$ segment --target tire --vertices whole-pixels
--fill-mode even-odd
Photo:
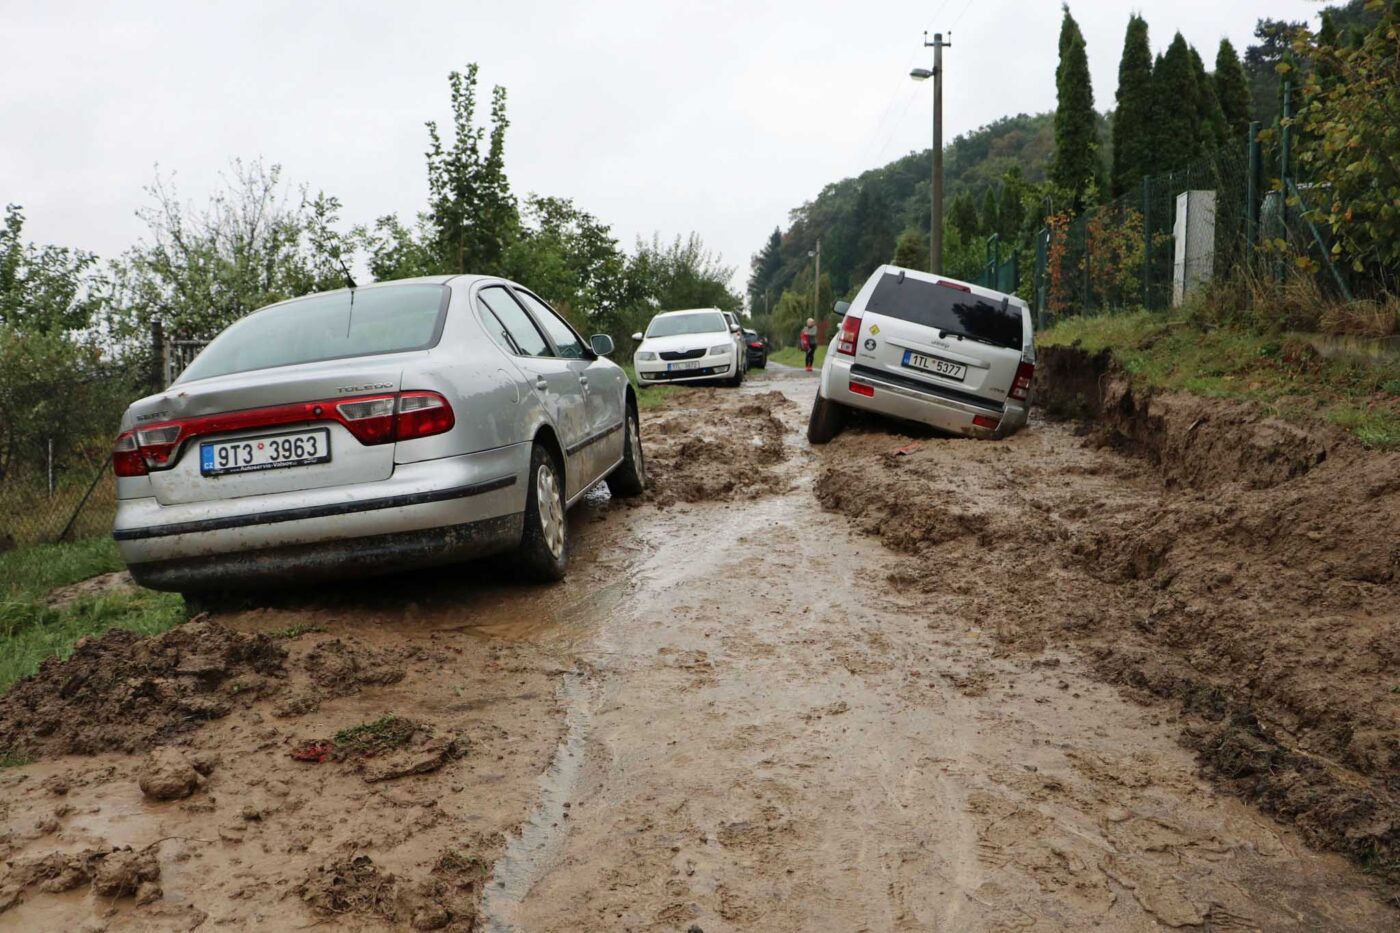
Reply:
[[[734,376],[727,380],[726,384],[732,387],[736,388],[741,386],[744,380],[744,371],[738,368],[736,363],[736,371]]]
[[[537,443],[533,446],[527,481],[527,499],[522,537],[517,553],[518,567],[526,579],[536,582],[555,582],[563,579],[567,568],[569,550],[567,516],[565,511],[562,472],[553,456],[546,447]],[[542,503],[542,496],[549,497]]]
[[[624,431],[624,456],[622,461],[605,480],[610,493],[615,498],[633,498],[639,496],[646,490],[646,472],[645,457],[640,440],[638,416],[635,407],[629,403],[627,407]]]
[[[842,406],[823,397],[819,389],[812,408],[807,433],[809,442],[813,444],[825,444],[838,435],[844,427],[845,419],[845,410]]]

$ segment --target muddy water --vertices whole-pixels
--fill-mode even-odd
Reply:
[[[182,803],[152,804],[135,788],[136,755],[54,759],[0,773],[0,851],[8,860],[96,846],[158,847],[163,899],[141,908],[81,891],[33,892],[0,916],[0,929],[301,929],[317,926],[399,930],[424,919],[423,898],[446,907],[450,928],[502,931],[751,930],[1391,930],[1396,918],[1354,868],[1305,848],[1296,834],[1200,780],[1165,708],[1137,706],[1091,677],[1072,654],[1006,652],[994,628],[1017,615],[991,574],[945,582],[976,599],[938,601],[909,581],[909,562],[818,505],[812,487],[819,463],[801,436],[814,383],[799,373],[775,374],[738,392],[696,391],[647,416],[654,429],[676,432],[657,460],[671,471],[662,495],[633,508],[597,496],[573,512],[575,561],[564,585],[533,589],[502,581],[490,565],[343,588],[220,616],[219,622],[249,632],[315,627],[294,640],[282,691],[179,739],[192,750],[222,754],[206,788]],[[470,740],[468,756],[432,774],[371,785],[353,768],[292,762],[290,747],[393,712]],[[360,661],[381,655],[404,672],[402,680],[321,698],[307,713],[283,714],[277,705],[316,686],[304,671],[308,655],[340,644]],[[367,909],[352,886],[344,913],[317,914],[303,901],[306,878],[348,856],[370,856],[386,896]],[[772,448],[771,422],[738,414],[776,388],[795,402],[769,406],[784,430],[779,457],[733,458],[736,483],[723,482],[714,464],[681,463],[691,425],[743,451]],[[484,861],[484,898],[473,881],[442,874],[447,854]],[[1036,425],[1048,457],[1075,444],[1067,431]],[[968,470],[998,469],[977,444],[964,444]]]
[[[564,698],[569,726],[552,767],[541,779],[538,810],[498,868],[486,906],[491,929],[1060,930],[1203,926],[1215,929],[1389,929],[1394,919],[1341,860],[1312,853],[1290,832],[1202,783],[1162,713],[1132,705],[1063,656],[1000,657],[980,619],[936,615],[886,581],[897,563],[881,546],[817,507],[810,489],[813,465],[800,434],[812,383],[791,376],[772,381],[800,403],[786,414],[790,490],[751,502],[709,503],[645,513],[627,529],[643,544],[620,593],[613,589],[591,623],[575,616],[573,648],[589,675]]]

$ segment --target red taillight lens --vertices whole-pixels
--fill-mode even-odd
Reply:
[[[976,415],[973,419],[973,424],[978,427],[990,429],[994,429],[998,427],[1000,423],[998,419],[990,416],[982,415]]]
[[[837,352],[845,355],[854,356],[856,352],[856,345],[858,340],[861,323],[861,319],[855,315],[847,314],[842,321],[837,344]]]
[[[116,440],[112,454],[112,462],[115,475],[119,477],[131,477],[147,475],[148,471],[139,449],[133,432],[127,432],[120,435]]]
[[[1023,361],[1019,365],[1009,394],[1011,398],[1024,402],[1028,397],[1035,368],[1033,363]]]
[[[395,397],[391,395],[361,399],[340,403],[335,406],[340,421],[352,435],[365,445],[375,445],[392,442],[394,438],[394,421]]]
[[[761,342],[750,342],[749,345],[752,348],[757,349],[761,349],[763,345]]]
[[[173,464],[182,444],[196,437],[301,423],[328,421],[338,422],[358,440],[367,446],[431,436],[451,430],[455,424],[455,417],[447,400],[436,392],[413,391],[397,394],[300,403],[202,416],[144,427],[119,436],[113,454],[114,468],[120,476],[145,475],[148,470],[167,468]]]
[[[849,390],[853,393],[867,397],[873,397],[875,393],[874,387],[869,385],[854,382],[850,382],[848,386]]]
[[[444,397],[435,392],[408,392],[402,394],[398,401],[398,413],[395,437],[399,441],[430,436],[447,432],[455,425],[454,413]]]

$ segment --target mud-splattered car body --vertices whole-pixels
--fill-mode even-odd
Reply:
[[[826,355],[808,437],[819,444],[837,433],[845,409],[857,409],[925,424],[940,430],[977,438],[1002,437],[1026,425],[1035,360],[1032,323],[1028,306],[1018,297],[949,278],[886,265],[877,269],[847,308]]]
[[[542,446],[559,474],[559,513],[624,463],[636,422],[635,397],[622,369],[603,357],[613,346],[605,335],[586,343],[540,299],[515,284],[486,276],[446,276],[385,283],[315,295],[264,308],[232,325],[211,343],[165,392],[134,402],[124,416],[114,458],[119,496],[113,535],[136,580],[150,587],[177,590],[223,589],[253,582],[293,582],[443,563],[510,550],[521,544],[528,504],[534,501],[532,453]]]

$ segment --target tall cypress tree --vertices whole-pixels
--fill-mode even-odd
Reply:
[[[1181,34],[1177,33],[1167,51],[1157,61],[1153,76],[1154,119],[1153,144],[1153,174],[1181,170],[1194,159],[1198,151],[1199,131],[1197,124],[1197,88],[1190,48]]]
[[[1203,60],[1193,46],[1190,50],[1195,86],[1195,105],[1197,117],[1197,155],[1213,152],[1227,142],[1228,131],[1224,115],[1216,94],[1214,82],[1205,70]]]
[[[1112,139],[1113,143],[1111,189],[1114,196],[1120,195],[1136,187],[1148,172],[1152,158],[1152,126],[1154,121],[1152,76],[1153,62],[1149,42],[1148,23],[1140,16],[1134,15],[1129,19],[1120,66]]]
[[[1228,38],[1221,41],[1215,64],[1214,80],[1216,95],[1222,110],[1227,132],[1232,140],[1243,140],[1248,130],[1248,126],[1252,118],[1252,101],[1242,62]]]
[[[1076,211],[1083,207],[1086,190],[1099,174],[1094,102],[1084,37],[1065,4],[1059,44],[1060,60],[1056,75],[1057,87],[1057,109],[1054,120],[1055,152],[1050,174],[1053,182],[1070,194]]]
[[[980,219],[980,226],[985,237],[999,232],[1000,224],[1000,207],[998,193],[994,185],[989,185],[984,195]]]

